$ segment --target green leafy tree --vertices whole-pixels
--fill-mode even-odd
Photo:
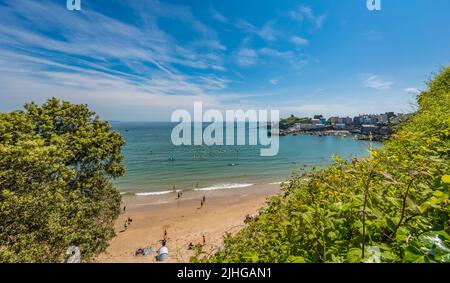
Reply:
[[[112,184],[112,180],[124,174],[125,170],[121,148],[124,144],[121,135],[113,131],[108,123],[99,119],[86,105],[75,105],[52,98],[41,106],[34,103],[24,105],[25,110],[8,113],[0,113],[0,262],[60,262],[64,260],[65,252],[70,245],[76,245],[81,249],[83,260],[88,261],[96,254],[105,250],[108,242],[114,235],[113,224],[120,212],[121,197]]]
[[[280,195],[271,198],[263,212],[235,236],[226,235],[224,248],[211,257],[200,260],[215,262],[450,262],[450,74],[450,66],[435,77],[428,85],[428,89],[418,96],[418,111],[396,129],[393,136],[378,150],[370,150],[370,157],[346,161],[336,156],[334,164],[327,168],[296,174],[285,184]]]
[[[290,117],[283,119],[281,119],[279,123],[279,127],[281,130],[285,130],[293,126],[297,123],[309,123],[312,121],[311,118],[305,117],[301,118],[293,116],[290,116]]]

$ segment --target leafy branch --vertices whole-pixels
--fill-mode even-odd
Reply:
[[[367,182],[363,182],[365,183],[364,197],[364,201],[362,214],[362,224],[363,228],[362,237],[362,254],[361,256],[363,260],[365,256],[365,252],[366,232],[366,211],[368,195],[371,181],[373,177],[374,172],[377,166],[381,163],[381,159],[377,161],[377,162],[372,168],[368,176]]]

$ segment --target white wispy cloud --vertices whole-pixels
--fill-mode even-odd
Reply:
[[[0,5],[0,17],[3,24],[0,28],[0,109],[16,109],[24,102],[34,100],[38,103],[52,96],[70,100],[76,103],[88,103],[101,114],[106,113],[115,119],[129,120],[128,114],[139,120],[167,119],[172,110],[191,106],[193,101],[202,101],[206,107],[221,109],[225,107],[240,107],[243,100],[249,100],[248,108],[258,103],[257,98],[267,95],[232,91],[228,88],[234,81],[226,76],[233,72],[242,79],[246,77],[246,73],[241,74],[229,64],[234,59],[239,66],[248,67],[261,63],[286,65],[298,71],[311,62],[310,56],[297,48],[280,44],[293,43],[300,45],[308,44],[307,39],[298,36],[294,31],[283,30],[275,17],[258,26],[242,20],[235,20],[217,12],[211,16],[231,28],[241,28],[247,37],[236,49],[223,43],[215,30],[195,17],[188,7],[153,0],[123,1],[127,9],[120,12],[124,16],[115,18],[97,9],[87,9],[74,13],[67,11],[64,4],[56,1],[36,1],[16,0]],[[183,25],[194,35],[188,43],[184,42],[161,27],[161,19],[173,21]],[[324,20],[307,9],[303,11],[305,19],[317,26]],[[320,105],[310,105],[302,110],[318,111],[322,109]],[[263,39],[265,44],[255,47],[251,45],[253,39]],[[282,77],[275,77],[268,80],[270,84],[277,85]],[[288,109],[289,105],[280,105]],[[274,97],[279,97],[278,90]],[[124,18],[133,20],[125,22]]]
[[[236,56],[236,60],[237,64],[244,67],[248,67],[256,64],[257,63],[258,55],[254,49],[248,48],[241,48],[237,51]]]
[[[252,24],[245,20],[241,19],[237,19],[234,24],[235,27],[241,31],[250,34],[256,35],[261,38],[267,41],[272,41],[276,40],[281,33],[281,32],[277,30],[274,26],[276,22],[276,19],[272,19],[267,22],[260,28]]]
[[[395,84],[393,81],[389,81],[382,78],[381,76],[369,73],[370,74],[364,74],[362,75],[363,79],[363,82],[366,87],[378,90],[385,90],[389,89]]]
[[[225,16],[217,11],[213,9],[212,12],[212,17],[216,20],[222,23],[228,23],[229,21],[229,19]]]
[[[302,22],[306,20],[307,21],[311,23],[317,28],[321,28],[326,17],[325,15],[315,15],[315,14],[311,7],[307,6],[300,5],[294,10],[290,11],[289,15],[291,19]]]
[[[306,39],[299,36],[294,36],[290,37],[291,42],[292,42],[297,45],[305,45],[309,44],[309,40]]]
[[[417,88],[412,87],[404,89],[404,91],[410,94],[416,94],[416,95],[421,93],[421,91]]]
[[[309,64],[310,56],[297,50],[280,51],[272,47],[274,43],[283,42],[291,45],[302,46],[309,44],[309,40],[305,38],[295,34],[293,30],[286,29],[280,26],[280,17],[275,17],[266,21],[261,27],[253,24],[241,18],[235,19],[226,18],[226,22],[223,15],[217,15],[213,11],[213,17],[217,17],[239,31],[247,34],[240,46],[234,53],[236,64],[246,67],[256,65],[260,56],[267,56],[285,60],[295,69],[299,70]],[[300,6],[295,11],[291,11],[291,18],[295,20],[306,20],[313,23],[317,27],[321,27],[326,15],[316,16],[310,7]],[[252,48],[250,42],[255,37],[262,39],[267,42],[267,47]]]
[[[47,98],[52,94],[59,97],[94,103],[104,98],[105,106],[116,102],[116,106],[133,103],[143,106],[153,104],[166,109],[197,98],[218,105],[218,99],[211,96],[210,91],[220,92],[227,88],[230,80],[197,72],[189,75],[179,70],[179,66],[196,70],[225,70],[223,53],[227,48],[219,41],[216,32],[195,18],[187,7],[171,5],[154,1],[147,1],[131,4],[136,20],[132,23],[126,23],[92,10],[71,13],[65,9],[65,5],[49,1],[42,2],[18,0],[0,6],[0,17],[3,23],[0,29],[0,97],[4,101],[29,101],[33,97],[25,97],[26,90]],[[196,40],[189,44],[182,44],[169,34],[160,29],[157,23],[158,16],[187,22],[198,35]],[[151,8],[151,13],[140,13]]]
[[[282,78],[283,77],[280,76],[273,78],[268,81],[269,83],[273,85],[277,85]]]
[[[209,37],[217,37],[217,32],[206,24],[200,21],[193,15],[191,10],[189,7],[181,5],[173,4],[156,0],[141,0],[139,1],[125,1],[127,7],[133,8],[135,13],[139,16],[142,22],[148,22],[154,21],[155,17],[167,18],[171,20],[184,22],[187,26],[192,28],[204,36]]]
[[[226,51],[227,49],[228,48],[219,41],[220,40],[212,39],[209,39],[205,40],[197,40],[192,43],[192,46],[198,48],[205,47],[208,49],[215,51]]]
[[[260,58],[266,58],[277,59],[276,62],[280,62],[281,59],[286,62],[290,65],[292,69],[296,70],[300,70],[310,63],[310,56],[306,54],[296,52],[291,50],[283,51],[277,49],[266,47],[256,49],[249,47],[248,41],[245,38],[242,43],[240,48],[236,51],[234,55],[236,63],[240,66],[245,67],[249,67],[257,64],[260,60]],[[271,62],[267,60],[263,62]]]
[[[274,27],[276,20],[271,20],[264,24],[264,25],[257,33],[260,37],[268,41],[272,41],[276,40],[279,35],[279,31],[275,28]]]
[[[31,1],[18,0],[5,7],[1,7],[0,13],[10,19],[8,27],[4,26],[0,27],[0,38],[4,44],[26,50],[39,48],[49,52],[58,52],[75,56],[80,55],[87,56],[100,61],[111,59],[118,59],[123,62],[136,61],[144,61],[157,62],[161,65],[166,64],[178,64],[196,68],[206,69],[219,63],[206,56],[199,56],[200,52],[194,48],[181,47],[179,43],[173,37],[159,29],[154,19],[146,21],[145,25],[139,26],[130,25],[91,11],[85,11],[76,15],[68,13],[63,6],[50,3],[39,5]],[[204,42],[203,46],[212,47],[220,51],[226,49],[214,36],[198,40]],[[32,27],[39,27],[44,30],[56,30],[61,36],[60,40],[54,39]],[[192,19],[193,26],[206,34],[214,34],[207,27]],[[189,19],[189,13],[181,9],[180,19],[182,15]],[[167,17],[176,17],[171,9]],[[188,21],[185,17],[182,21]],[[180,48],[184,51],[179,53]]]
[[[300,70],[310,63],[310,56],[306,54],[302,53],[298,53],[290,50],[286,51],[281,51],[276,49],[264,47],[258,50],[258,54],[275,58],[282,59],[289,63],[291,67],[297,70]]]

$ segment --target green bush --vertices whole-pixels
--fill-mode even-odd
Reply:
[[[281,119],[279,123],[279,127],[281,130],[285,130],[293,126],[298,123],[309,123],[312,121],[311,118],[303,117],[304,118],[299,118],[294,116],[290,116],[290,117],[283,119]]]
[[[77,105],[52,99],[40,106],[33,103],[25,105],[25,111],[17,111],[9,113],[0,113],[0,262],[59,262],[64,260],[65,252],[70,245],[76,245],[81,249],[83,259],[87,261],[94,255],[106,249],[108,241],[114,236],[113,222],[120,212],[121,197],[112,185],[111,179],[124,174],[123,158],[121,154],[121,147],[124,143],[120,135],[112,130],[108,123],[100,120],[84,105]]]
[[[418,110],[412,117],[395,129],[395,133],[380,150],[370,150],[370,156],[359,160],[344,161],[337,156],[333,165],[327,168],[293,176],[284,186],[280,194],[270,199],[263,213],[234,236],[226,235],[224,249],[203,260],[209,262],[450,262],[449,199],[450,173],[450,68],[446,68],[429,83],[429,89],[418,96]]]

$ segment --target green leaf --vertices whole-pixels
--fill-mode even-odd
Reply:
[[[420,249],[413,245],[411,245],[407,247],[403,261],[409,263],[422,263],[426,262],[424,254],[422,253]]]
[[[442,182],[448,184],[450,184],[450,175],[443,175],[441,179]]]
[[[305,263],[306,261],[304,257],[298,256],[289,256],[287,261],[291,263]]]
[[[362,250],[359,248],[351,248],[347,253],[347,261],[350,263],[358,263],[362,262],[362,257],[361,259],[362,254]]]

